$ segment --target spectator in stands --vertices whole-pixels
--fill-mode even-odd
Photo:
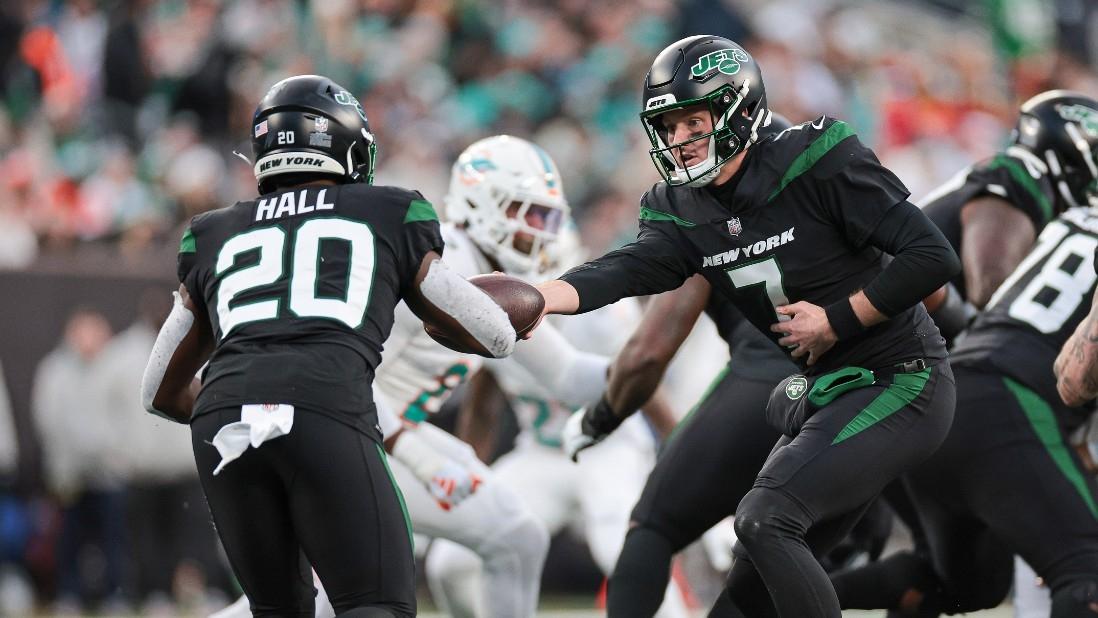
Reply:
[[[124,455],[128,448],[119,441],[120,431],[127,419],[106,404],[102,380],[101,355],[111,336],[111,329],[103,314],[91,309],[79,307],[69,316],[61,343],[41,361],[37,369],[33,385],[32,412],[41,443],[47,487],[62,510],[62,529],[57,544],[57,597],[55,611],[60,614],[80,611],[93,600],[100,600],[105,613],[116,614],[126,611],[122,588],[125,560],[124,488],[125,482]],[[98,560],[103,566],[99,589],[94,591],[84,567]]]

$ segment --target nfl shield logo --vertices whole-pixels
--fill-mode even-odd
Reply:
[[[733,217],[727,221],[727,226],[729,233],[733,236],[738,236],[742,231],[742,226],[740,221],[738,217]]]
[[[328,120],[326,117],[319,117],[319,116],[315,118],[314,125],[314,130],[317,132],[327,132],[329,127]]]

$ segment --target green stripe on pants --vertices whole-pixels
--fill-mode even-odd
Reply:
[[[899,373],[894,375],[891,384],[853,418],[839,433],[833,441],[831,445],[837,444],[865,430],[903,408],[919,396],[931,376],[932,366],[916,373]]]
[[[1093,516],[1098,517],[1098,510],[1085,478],[1076,466],[1064,441],[1054,412],[1047,402],[1034,392],[1016,381],[1003,377],[1004,384],[1014,396],[1023,410],[1031,426],[1049,455],[1066,479],[1073,485],[1085,502]]]
[[[387,458],[386,454],[380,445],[375,444],[379,455],[388,475],[398,499],[404,519],[410,543],[414,549],[414,542],[410,518],[403,495],[395,479],[387,462]]]

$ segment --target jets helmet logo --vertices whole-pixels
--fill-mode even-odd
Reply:
[[[346,91],[339,91],[334,96],[334,100],[341,105],[346,105],[355,107],[358,113],[363,120],[367,120],[364,110],[359,101],[352,95]]]
[[[1062,118],[1068,121],[1078,123],[1089,137],[1098,137],[1098,111],[1082,105],[1076,104],[1072,105],[1060,105],[1055,108]]]
[[[691,74],[694,79],[704,81],[715,70],[730,76],[738,73],[743,62],[748,62],[749,58],[744,51],[737,49],[726,49],[712,52],[699,58],[696,64],[691,67]]]

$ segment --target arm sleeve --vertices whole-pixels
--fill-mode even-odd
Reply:
[[[878,225],[868,236],[868,243],[895,257],[863,290],[873,306],[887,316],[891,317],[914,305],[955,276],[961,269],[960,261],[947,240],[933,223],[915,206],[906,201],[888,210]]]
[[[566,338],[548,322],[540,326],[531,340],[518,342],[514,354],[504,362],[515,361],[534,377],[548,391],[557,395],[561,402],[574,407],[583,406],[597,399],[606,387],[610,358],[579,350],[570,344]]]
[[[584,313],[616,302],[622,298],[654,294],[678,288],[693,272],[687,264],[681,247],[656,226],[667,223],[648,224],[642,220],[637,241],[570,270],[559,278],[574,287],[579,295],[580,305],[576,313]]]

